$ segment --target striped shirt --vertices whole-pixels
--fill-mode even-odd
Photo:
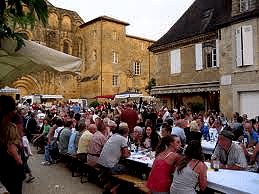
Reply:
[[[214,153],[212,155],[211,159],[214,160],[218,158],[221,163],[223,164],[232,165],[237,164],[235,165],[240,165],[241,168],[246,168],[247,166],[247,162],[243,151],[241,147],[237,144],[233,142],[228,150],[229,151],[226,151],[218,144],[216,148],[215,149]]]

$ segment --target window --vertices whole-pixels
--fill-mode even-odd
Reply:
[[[137,60],[134,64],[134,68],[133,66],[134,71],[134,75],[140,75],[140,70],[141,66],[140,68],[140,62],[138,61]]]
[[[112,86],[116,87],[119,86],[119,76],[117,75],[113,75],[112,80]]]
[[[69,46],[68,42],[65,41],[63,47],[63,52],[67,54],[69,54]]]
[[[201,70],[204,68],[219,67],[219,49],[218,40],[214,40],[208,42],[196,44],[195,47],[196,65],[196,70]]]
[[[256,0],[240,0],[240,12],[245,12],[254,10],[256,7]]]
[[[250,25],[246,26],[242,26],[236,29],[235,35],[236,41],[236,62],[237,66],[239,66],[252,65],[253,63],[254,52],[253,51],[253,35],[252,26]]]
[[[141,49],[144,50],[145,48],[143,41],[141,44]]]
[[[93,30],[92,33],[93,39],[96,40],[96,30]]]
[[[170,52],[171,64],[171,74],[173,74],[180,73],[181,71],[181,60],[180,49],[175,49],[177,50],[174,50]]]
[[[112,34],[112,40],[115,40],[113,41],[117,40],[117,32],[115,30]]]
[[[93,50],[93,61],[96,61],[97,59],[97,55],[96,50]]]
[[[113,51],[112,54],[112,63],[117,64],[118,62],[118,52]]]

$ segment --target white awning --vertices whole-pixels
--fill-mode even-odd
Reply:
[[[48,65],[57,70],[62,72],[65,71],[76,72],[80,72],[80,68],[82,63],[82,59],[64,53],[48,47],[42,45],[34,42],[33,41],[23,40],[24,42],[24,46],[16,52],[16,53],[26,57],[30,59],[37,64]],[[2,47],[10,53],[14,53],[15,52],[16,44],[17,44],[15,40],[11,39],[5,39],[0,43],[2,43]]]
[[[167,94],[178,93],[191,93],[200,92],[219,91],[220,89],[220,85],[219,81],[215,81],[213,82],[207,82],[184,84],[174,85],[158,86],[151,90],[151,95]]]
[[[143,97],[143,94],[138,94],[132,93],[134,94],[127,93],[125,94],[114,95],[116,96],[114,97],[118,99],[129,98],[138,98]]]

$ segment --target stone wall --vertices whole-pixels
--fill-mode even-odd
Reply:
[[[228,27],[221,29],[221,41],[223,53],[222,51],[221,55],[222,63],[225,64],[220,67],[221,76],[227,76],[231,77],[230,82],[226,83],[221,83],[220,89],[221,91],[221,97],[220,106],[223,113],[230,119],[232,115],[232,112],[240,112],[240,102],[239,100],[240,96],[240,92],[255,91],[259,91],[259,77],[258,70],[259,72],[258,60],[259,62],[258,54],[259,42],[257,41],[258,37],[258,19],[251,19],[246,21],[234,24]],[[253,46],[254,50],[254,64],[247,66],[237,67],[236,62],[235,31],[238,27],[247,25],[252,25],[253,31],[253,36],[254,42]]]
[[[80,29],[80,33],[84,41],[85,48],[84,52],[85,58],[85,64],[84,71],[82,71],[82,84],[81,95],[90,98],[103,95],[110,95],[129,90],[142,92],[145,96],[146,94],[144,89],[148,82],[154,75],[155,56],[149,52],[148,47],[154,42],[142,38],[126,35],[126,24],[110,21],[103,18],[102,18],[89,22]],[[135,61],[140,61],[141,75],[134,75],[132,67]],[[118,84],[116,87],[112,83],[113,75],[118,76]],[[113,61],[113,52],[115,52],[117,56],[117,62]]]
[[[219,81],[219,68],[215,67],[216,68],[205,68],[199,71],[196,70],[195,61],[195,45],[189,45],[181,48],[181,73],[175,74],[171,74],[170,55],[170,51],[162,52],[157,54],[158,65],[156,74],[157,84],[158,86],[171,85],[186,84],[193,83],[208,82]]]

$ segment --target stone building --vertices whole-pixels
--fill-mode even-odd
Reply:
[[[85,23],[77,13],[73,11],[58,8],[47,2],[49,11],[48,24],[46,27],[42,27],[39,22],[36,22],[35,28],[26,30],[17,29],[17,31],[22,32],[28,39],[57,50],[83,59],[84,63],[82,64],[80,76],[70,73],[56,73],[45,71],[34,74],[26,75],[16,81],[12,85],[21,89],[23,96],[31,93],[54,94],[62,94],[66,98],[81,98],[79,97],[94,98],[97,96],[110,95],[126,91],[133,91],[140,92],[146,95],[145,88],[151,78],[154,77],[154,69],[155,59],[153,53],[147,49],[154,41],[138,37],[132,36],[126,34],[126,27],[130,24],[105,16],[99,17]]]
[[[55,7],[47,1],[49,11],[48,20],[48,25],[44,28],[37,20],[34,29],[28,28],[27,30],[23,30],[18,28],[17,31],[23,33],[28,39],[43,45],[65,53],[71,55],[78,57],[83,58],[82,52],[83,46],[83,40],[76,35],[80,25],[84,23],[82,19],[76,12]],[[67,98],[81,98],[80,83],[80,76],[69,72],[64,73],[60,73],[49,71],[45,71],[25,75],[13,82],[12,85],[13,86],[20,89],[22,96],[30,94],[60,94]],[[26,10],[26,6],[24,9]],[[40,52],[39,55],[40,58]]]
[[[220,69],[221,73],[221,83],[220,87],[221,95],[220,109],[230,117],[234,111],[243,114],[248,114],[248,118],[253,118],[259,115],[259,57],[258,53],[259,43],[258,39],[259,15],[259,10],[258,1],[254,0],[232,0],[232,11],[231,18],[228,23],[221,28],[221,48],[222,52],[221,55],[222,65]]]
[[[163,104],[168,106],[170,109],[175,108],[179,109],[181,106],[190,107],[193,103],[204,105],[205,110],[214,109],[219,111],[220,89],[220,73],[219,68],[220,64],[219,57],[219,32],[216,27],[216,25],[229,15],[230,11],[223,4],[224,0],[212,1],[196,0],[177,22],[173,25],[169,31],[154,44],[151,46],[150,50],[156,54],[157,58],[156,76],[157,86],[153,89],[151,93],[160,97]]]
[[[126,27],[130,24],[119,20],[105,16],[102,16],[81,25],[79,33],[84,41],[85,50],[84,51],[85,60],[84,67],[82,67],[81,78],[81,95],[85,97],[92,98],[99,96],[112,95],[120,92],[129,91],[140,92],[146,95],[145,87],[150,79],[154,76],[154,62],[155,64],[154,56],[148,49],[148,47],[155,42],[143,38],[131,36],[126,34]]]
[[[151,46],[150,50],[154,52],[157,56],[157,86],[152,90],[152,94],[156,95],[162,98],[162,102],[171,108],[179,108],[181,105],[188,106],[188,103],[203,103],[205,106],[205,110],[213,109],[220,110],[230,119],[233,111],[248,114],[250,118],[259,115],[259,103],[258,48],[258,18],[259,8],[256,0],[220,0],[216,1],[196,0],[191,6],[164,36]]]

